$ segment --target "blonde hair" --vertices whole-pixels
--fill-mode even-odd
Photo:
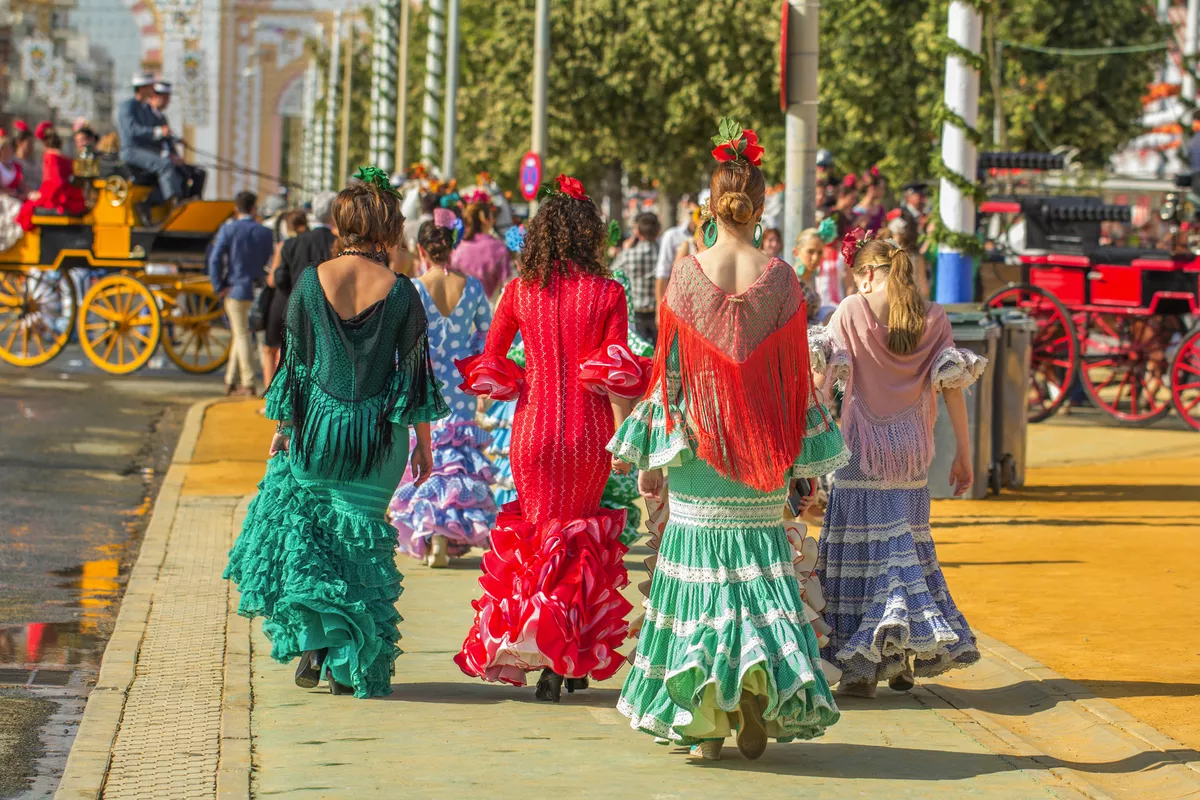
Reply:
[[[820,236],[818,229],[814,227],[802,230],[797,236],[794,245],[795,247],[799,247],[811,238],[814,238],[821,242],[823,248],[824,246],[824,241]]]
[[[855,275],[861,275],[872,269],[884,271],[887,275],[887,287],[889,307],[887,324],[889,328],[887,346],[893,352],[899,354],[910,354],[917,348],[925,331],[926,308],[915,281],[915,268],[911,257],[898,243],[890,239],[874,239],[863,244],[855,257],[852,270]]]

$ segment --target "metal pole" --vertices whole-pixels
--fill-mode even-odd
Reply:
[[[1193,74],[1197,67],[1196,60],[1198,44],[1198,34],[1200,34],[1200,0],[1188,0],[1186,12],[1184,70],[1181,95],[1189,107],[1194,105],[1196,97],[1196,82]]]
[[[400,43],[398,73],[396,89],[397,103],[395,159],[395,170],[403,175],[406,170],[407,142],[408,71],[411,0],[401,0],[400,21]]]
[[[972,127],[976,125],[978,113],[979,74],[971,65],[952,52],[947,56],[944,88],[946,106]],[[943,304],[970,302],[974,294],[973,261],[971,255],[958,252],[949,247],[941,247],[938,252],[936,301]],[[954,121],[943,122],[942,139],[942,158],[947,167],[970,181],[976,178],[976,148],[964,131]],[[950,231],[967,234],[972,232],[974,224],[974,200],[946,178],[941,178],[939,212],[943,222]],[[971,5],[963,0],[952,0],[949,10],[948,32],[951,39],[970,52],[979,53],[981,43],[980,16]]]
[[[426,63],[425,88],[423,111],[421,149],[421,161],[428,166],[433,166],[436,153],[436,140],[441,102],[440,94],[444,52],[444,24],[445,0],[428,0],[429,16]]]
[[[1006,134],[1006,126],[1003,103],[1002,90],[1003,41],[994,34],[994,21],[992,24],[993,51],[994,55],[991,72],[991,86],[993,97],[994,112],[993,127],[993,144],[996,149],[1003,150],[1007,149]]]
[[[818,141],[818,100],[819,4],[818,0],[789,0],[787,41],[786,130],[786,183],[783,231],[785,250],[794,243],[801,230],[813,226],[815,219],[816,152]]]
[[[302,125],[301,140],[301,153],[299,182],[303,185],[302,199],[309,199],[312,188],[317,185],[313,178],[313,168],[317,133],[316,130],[319,126],[319,120],[315,120],[313,111],[317,87],[317,73],[315,61],[310,61],[305,71],[303,82],[302,121],[313,120],[313,124]]]
[[[326,102],[324,130],[324,143],[321,156],[321,189],[325,191],[333,190],[334,185],[333,142],[336,130],[337,114],[336,107],[339,82],[339,71],[341,55],[341,41],[342,13],[339,8],[333,12],[332,41],[330,52],[329,75],[326,87]]]
[[[456,102],[458,80],[459,28],[459,0],[449,0],[447,16],[445,87],[443,110],[443,132],[441,169],[444,178],[452,178],[455,174]]]
[[[537,0],[536,5],[532,120],[532,151],[542,159],[544,171],[546,168],[546,153],[548,134],[547,109],[547,89],[550,37],[549,0]],[[536,200],[531,206],[531,211],[536,212],[537,205]]]
[[[349,179],[349,153],[350,121],[354,41],[354,17],[347,17],[347,41],[344,50],[341,133],[339,164],[339,186],[345,187]]]
[[[393,168],[396,114],[393,104],[398,100],[396,86],[397,51],[398,43],[397,30],[398,4],[401,0],[377,0],[374,24],[371,96],[370,163],[390,174]]]

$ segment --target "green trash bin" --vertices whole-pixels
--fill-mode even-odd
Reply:
[[[1023,312],[1013,309],[992,309],[992,317],[1001,327],[993,373],[993,437],[992,460],[989,476],[989,487],[996,495],[1004,488],[1016,488],[1025,484],[1028,417],[1027,406],[1030,387],[1032,346],[1038,327],[1036,321]]]
[[[998,341],[1001,333],[1001,327],[980,304],[966,304],[945,307],[952,326],[955,346],[977,353],[988,360],[988,366],[978,381],[966,390],[968,427],[975,483],[961,499],[981,499],[988,494],[993,448],[993,385]],[[953,489],[948,480],[956,449],[956,442],[943,397],[938,394],[938,415],[934,430],[934,456],[929,473],[929,495],[934,499],[954,498]]]

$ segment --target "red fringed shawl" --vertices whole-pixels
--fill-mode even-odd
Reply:
[[[668,389],[667,362],[673,341],[677,343],[687,421],[697,440],[696,453],[721,474],[767,493],[781,488],[785,474],[802,451],[806,429],[806,416],[811,388],[807,328],[807,312],[802,288],[791,267],[779,259],[773,260],[756,283],[740,295],[728,295],[710,281],[693,257],[676,264],[660,316],[659,346],[650,383],[650,395],[658,391],[665,407],[671,400]],[[667,414],[668,432],[675,426]]]

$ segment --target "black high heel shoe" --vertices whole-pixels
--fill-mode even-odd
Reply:
[[[323,662],[328,649],[306,650],[301,656],[295,674],[295,682],[298,687],[305,689],[312,689],[317,687],[320,682]]]
[[[588,689],[590,684],[587,676],[579,678],[567,678],[565,681],[565,686],[568,694],[572,694],[576,691],[583,691]]]
[[[535,698],[540,701],[559,702],[564,678],[546,667],[541,674],[537,683],[535,693]]]
[[[326,670],[325,676],[328,682],[330,693],[335,696],[342,695],[352,695],[354,691],[353,687],[339,683],[334,678],[331,670]]]

